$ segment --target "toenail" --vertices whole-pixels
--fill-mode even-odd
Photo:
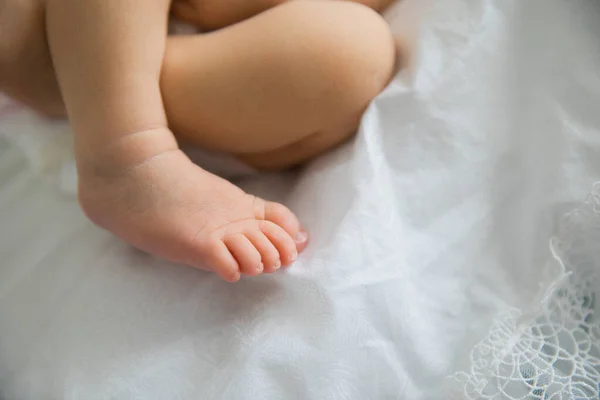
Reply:
[[[276,263],[275,263],[273,268],[276,270],[280,268],[281,266],[281,261],[279,260],[277,260]]]
[[[308,239],[308,235],[306,231],[302,231],[301,229],[296,235],[294,239],[296,243],[304,243]]]
[[[264,268],[264,264],[261,262],[257,267],[257,271],[259,272],[263,272]]]
[[[290,257],[290,261],[292,262],[296,261],[297,257],[298,257],[298,253],[296,252],[294,252]]]

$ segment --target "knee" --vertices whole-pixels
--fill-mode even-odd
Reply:
[[[322,117],[333,125],[346,125],[349,120],[356,121],[372,99],[382,91],[392,78],[396,62],[396,51],[395,42],[388,26],[381,16],[369,8],[357,3],[338,1],[291,1],[279,7],[287,17],[287,31],[301,31],[290,51],[303,53],[298,56],[305,68],[304,73],[310,74],[311,85],[306,89],[317,88],[315,99],[322,111],[328,113]]]

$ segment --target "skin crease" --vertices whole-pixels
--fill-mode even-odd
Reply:
[[[294,262],[309,240],[296,216],[283,205],[259,199],[196,166],[179,150],[177,139],[233,154],[259,169],[277,170],[302,163],[350,138],[366,106],[388,83],[394,70],[396,56],[394,42],[385,22],[373,10],[353,2],[300,0],[289,2],[259,0],[237,4],[238,0],[175,1],[171,11],[179,17],[209,29],[224,28],[205,34],[167,38],[167,18],[171,5],[169,0],[13,0],[0,4],[0,86],[6,93],[46,115],[61,116],[65,109],[75,132],[76,159],[80,178],[79,193],[81,206],[92,221],[141,249],[171,261],[213,271],[226,281],[235,282],[243,275],[270,273]],[[388,4],[371,0],[369,5],[380,10]]]

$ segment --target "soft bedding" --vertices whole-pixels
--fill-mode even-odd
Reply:
[[[600,178],[600,4],[593,0],[404,0],[385,15],[405,52],[404,68],[365,113],[357,138],[298,173],[249,177],[242,182],[246,189],[287,203],[312,231],[312,244],[294,267],[272,276],[248,279],[231,286],[210,275],[157,260],[137,251],[88,223],[73,198],[76,178],[64,122],[49,122],[1,103],[0,137],[0,399],[404,399],[483,398],[488,399],[597,398],[600,379],[600,329],[594,304],[599,288],[600,196],[592,183]]]

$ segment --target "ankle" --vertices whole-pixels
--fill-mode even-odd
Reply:
[[[168,128],[159,127],[121,136],[117,139],[109,140],[100,143],[96,140],[90,142],[79,137],[75,138],[75,148],[78,170],[85,176],[111,179],[120,176],[126,171],[134,168],[162,154],[180,151],[177,142]]]

